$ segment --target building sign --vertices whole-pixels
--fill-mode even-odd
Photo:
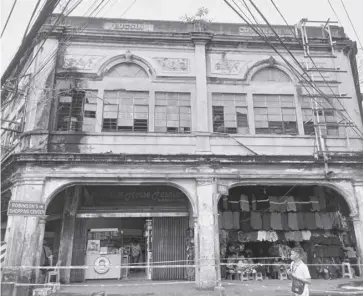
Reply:
[[[34,216],[41,216],[46,215],[46,207],[44,203],[29,202],[23,201],[9,201],[9,203],[7,215],[13,215]]]
[[[294,36],[290,29],[288,28],[274,28],[275,32],[281,37],[294,37]],[[254,30],[252,28],[248,27],[239,27],[239,35],[258,36]],[[276,36],[274,32],[269,28],[265,27],[256,27],[256,30],[260,32],[261,32],[262,35],[266,34],[265,35],[270,37],[272,36]]]
[[[126,23],[105,23],[104,25],[104,29],[113,30],[132,31],[154,31],[154,25],[150,24],[142,24],[132,23],[128,23],[124,22]]]

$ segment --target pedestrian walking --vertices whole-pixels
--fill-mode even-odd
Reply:
[[[290,269],[291,269],[288,273],[292,280],[292,291],[295,295],[305,296],[309,296],[309,290],[308,286],[311,282],[311,277],[307,265],[303,262],[304,254],[304,250],[299,247],[291,249],[291,259],[292,261]]]

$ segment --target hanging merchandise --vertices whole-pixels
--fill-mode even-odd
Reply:
[[[272,242],[278,241],[278,236],[276,232],[274,231],[267,231],[266,235],[266,239],[267,241]]]
[[[244,194],[241,194],[240,197],[240,207],[241,211],[244,211],[249,212],[250,210],[250,206],[248,196]]]
[[[223,213],[221,212],[219,212],[218,215],[218,221],[219,229],[222,229],[224,227],[223,222],[223,215],[222,217]]]
[[[303,241],[303,239],[302,232],[300,231],[294,231],[293,234],[294,241],[299,242]]]
[[[286,196],[282,196],[278,198],[278,202],[279,206],[278,205],[279,211],[279,212],[283,213],[287,211],[287,198]]]
[[[269,209],[269,197],[264,193],[260,193],[256,194],[256,209],[260,211],[264,211]]]
[[[314,195],[316,196],[319,203],[319,206],[320,210],[325,210],[326,208],[326,204],[324,192],[324,188],[320,186],[315,186],[314,189]]]
[[[334,229],[338,229],[342,227],[340,227],[339,214],[338,216],[337,212],[330,212],[329,214],[331,218],[332,224],[332,228]]]
[[[261,231],[258,231],[257,236],[257,241],[266,241],[267,239],[267,232],[263,230],[259,230]]]
[[[229,200],[230,208],[232,211],[240,211],[240,202],[238,201],[233,201]]]
[[[309,230],[315,230],[316,228],[315,214],[310,212],[311,213],[307,212],[309,213],[304,213],[304,218],[305,228]]]
[[[238,240],[238,231],[232,230],[233,231],[229,231],[229,241],[232,242],[237,242]]]
[[[252,194],[252,211],[256,211],[257,207],[257,200],[255,194]]]
[[[233,225],[233,229],[240,229],[240,212],[232,212]]]
[[[305,212],[309,212],[313,209],[312,208],[311,202],[309,197],[305,195],[302,195],[301,197],[302,211]]]
[[[304,214],[300,212],[296,213],[297,215],[298,227],[300,230],[305,229],[306,229],[304,218]]]
[[[331,230],[332,228],[332,222],[331,217],[329,213],[320,213],[321,220],[323,225],[323,228],[326,230]]]
[[[238,233],[238,241],[242,243],[254,242],[254,241],[258,240],[258,233],[256,232],[251,232],[245,233],[241,231],[239,232]]]
[[[296,204],[293,196],[287,196],[287,211],[290,212],[295,212],[297,211],[296,206]]]
[[[337,213],[338,217],[338,218],[341,223],[342,228],[346,230],[347,228],[348,230],[348,223],[346,217],[344,215],[343,216],[339,210]]]
[[[223,213],[223,228],[228,230],[233,229],[233,215],[231,211],[226,211],[224,212]]]
[[[268,212],[263,212],[262,214],[263,226],[262,228],[267,231],[271,229],[271,214]]]
[[[303,240],[308,241],[311,239],[311,232],[309,230],[306,230],[301,232],[302,234]]]
[[[245,232],[248,232],[252,230],[251,225],[251,212],[241,212],[240,215],[240,229]]]
[[[288,213],[288,225],[290,230],[298,230],[300,229],[298,223],[298,217],[297,219],[298,214],[296,213]]]
[[[320,207],[319,202],[316,196],[310,196],[311,208],[312,211],[320,211]]]
[[[275,230],[283,230],[282,222],[281,213],[278,213],[275,212],[271,213],[271,228]]]
[[[315,212],[315,216],[316,226],[317,229],[324,229],[323,223],[321,219],[320,214],[319,212]]]
[[[276,196],[270,196],[270,206],[269,211],[272,212],[279,212],[278,197]]]
[[[282,213],[281,215],[283,230],[287,231],[291,229],[289,229],[288,218],[288,214],[286,213]]]
[[[262,220],[261,213],[259,212],[251,212],[251,225],[252,229],[257,230],[263,229],[262,228]]]
[[[223,196],[222,201],[223,208],[225,211],[229,210],[229,203],[228,198],[227,196]]]
[[[294,237],[293,232],[286,232],[284,233],[286,241],[294,241]]]

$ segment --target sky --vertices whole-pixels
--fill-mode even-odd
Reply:
[[[141,19],[162,20],[179,20],[184,15],[192,16],[200,7],[204,7],[209,10],[208,17],[212,22],[220,22],[243,23],[239,16],[222,0],[105,0],[104,3],[108,3],[97,16],[107,18]],[[314,21],[339,20],[349,38],[356,41],[358,40],[349,21],[348,17],[342,5],[344,3],[357,33],[359,39],[363,44],[363,0],[329,0],[338,16],[336,16],[329,4],[328,0],[273,0],[291,26],[295,24],[304,17]],[[17,0],[17,3],[1,40],[1,74],[5,71],[6,67],[9,63],[19,47],[32,12],[36,4],[37,0]],[[285,24],[273,6],[270,0],[254,0],[255,3],[263,13],[271,24]],[[15,0],[1,0],[1,32]],[[101,3],[102,0],[82,0],[81,4],[71,15],[82,16],[90,7],[94,2]],[[75,4],[78,0],[71,0]],[[65,3],[68,0],[60,0]],[[234,0],[237,2],[243,2],[240,0]],[[261,18],[258,22],[262,23]]]

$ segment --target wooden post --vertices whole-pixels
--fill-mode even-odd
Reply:
[[[60,239],[60,243],[58,260],[60,260],[62,266],[71,266],[74,235],[74,231],[76,222],[76,214],[79,206],[80,200],[81,186],[76,186],[66,190],[66,194],[64,208],[62,218],[62,225]],[[60,269],[60,279],[62,283],[70,283],[70,269]]]

